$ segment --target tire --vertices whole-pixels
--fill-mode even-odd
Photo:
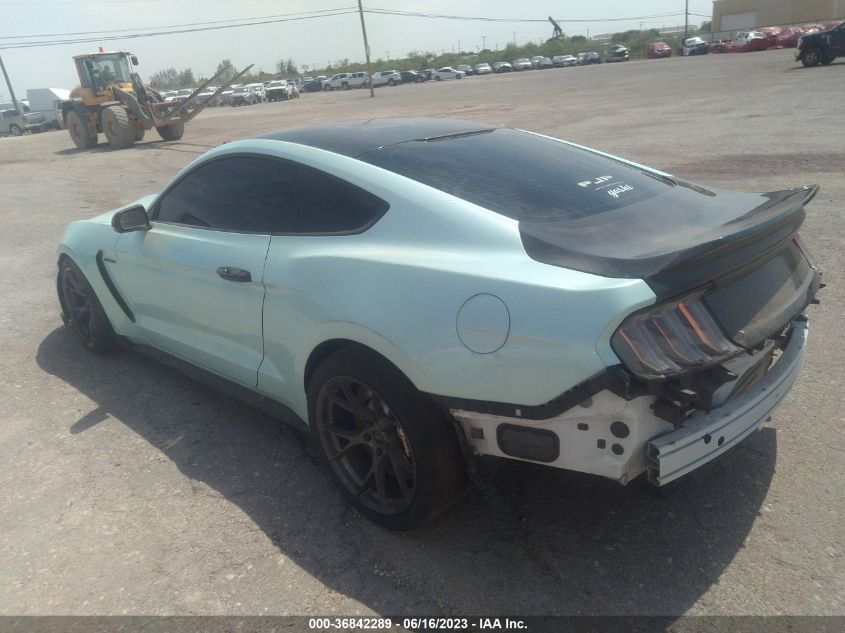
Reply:
[[[468,490],[467,479],[456,432],[451,423],[427,396],[419,392],[400,371],[383,358],[363,348],[354,347],[341,350],[328,358],[316,369],[308,385],[309,418],[313,439],[322,461],[350,504],[368,519],[389,529],[406,530],[421,526],[447,510]]]
[[[10,134],[13,136],[18,136],[22,135],[22,129],[16,124],[10,124],[9,129]]]
[[[158,127],[156,129],[161,138],[166,141],[176,141],[181,139],[184,133],[184,122],[178,118],[170,124]]]
[[[332,87],[329,85],[327,84],[322,87],[323,91],[327,91],[327,92],[332,90]]]
[[[101,112],[101,127],[112,149],[124,149],[134,144],[135,138],[134,129],[129,119],[127,111],[121,106],[115,105],[103,108]]]
[[[342,89],[345,90],[349,90],[349,86],[348,82],[343,82],[342,85]]]
[[[136,142],[143,140],[143,139],[145,135],[145,130],[143,129],[138,128],[134,128],[133,127],[135,143]]]
[[[441,77],[437,76],[435,76],[435,80],[437,81],[441,81]]]
[[[456,75],[456,79],[460,80],[460,78],[461,80],[463,76],[461,75]]]
[[[813,67],[819,65],[822,61],[824,57],[821,50],[817,47],[812,47],[802,53],[801,60],[804,67]]]
[[[96,132],[91,132],[90,128],[82,119],[76,111],[71,110],[66,117],[68,131],[74,143],[78,149],[87,149],[97,146],[98,140]]]
[[[396,86],[396,82],[394,79],[390,79],[389,81],[388,79],[388,84],[390,87],[394,87]]]
[[[57,280],[57,286],[64,323],[77,334],[85,348],[96,354],[103,354],[113,351],[117,347],[118,339],[93,289],[78,266],[69,257],[63,257],[59,263],[59,272]]]

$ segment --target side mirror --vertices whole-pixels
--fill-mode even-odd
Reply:
[[[121,233],[136,231],[145,231],[150,229],[151,227],[145,208],[139,205],[137,205],[118,212],[113,216],[111,224],[113,228],[116,232]]]
[[[130,59],[133,66],[135,66],[139,65],[139,62],[137,56],[133,55],[131,55]]]

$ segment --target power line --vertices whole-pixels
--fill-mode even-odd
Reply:
[[[8,36],[0,36],[0,40],[23,39],[42,37],[61,37],[83,35],[92,35],[106,33],[121,33],[135,31],[144,31],[152,29],[165,29],[199,26],[214,25],[252,20],[262,20],[316,14],[355,9],[354,5],[329,9],[284,14],[280,14],[242,18],[233,18],[224,20],[178,24],[141,27],[134,27],[122,29],[109,29],[97,31],[89,31],[58,33],[36,34]],[[236,23],[231,26],[238,26]]]
[[[480,16],[465,16],[429,13],[376,8],[368,8],[365,12],[384,15],[407,17],[415,17],[433,19],[443,19],[465,21],[499,22],[512,23],[546,23],[549,19],[511,18],[500,18]],[[649,19],[657,19],[682,16],[684,12],[667,13],[619,18],[575,19],[555,18],[556,22],[573,23],[590,23],[635,21]],[[696,14],[691,12],[688,14],[700,17],[711,17],[704,14]]]
[[[339,7],[341,8],[252,18],[236,18],[211,22],[201,22],[178,25],[174,27],[145,27],[149,28],[164,28],[168,30],[133,33],[129,31],[141,30],[141,27],[103,31],[96,31],[20,36],[5,36],[0,39],[25,39],[44,37],[97,36],[95,37],[76,37],[65,39],[18,42],[0,42],[0,50],[56,46],[61,45],[123,40],[218,30],[315,19],[359,13],[357,7]],[[548,19],[508,18],[495,18],[479,16],[463,16],[372,8],[374,9],[362,9],[364,13],[392,16],[469,21],[517,23],[545,23]],[[558,22],[576,23],[631,22],[640,20],[663,19],[684,15],[684,13],[666,13],[622,18],[586,19],[557,19]],[[701,17],[709,17],[702,14],[689,13]],[[123,0],[130,3],[136,0]]]
[[[32,42],[4,44],[0,43],[0,50],[55,46],[60,45],[111,41],[143,38],[167,35],[200,32],[287,22],[291,22],[358,13],[356,9],[297,17],[282,18],[216,26],[210,26],[144,33],[131,33],[123,35],[105,36],[98,37],[40,41]]]

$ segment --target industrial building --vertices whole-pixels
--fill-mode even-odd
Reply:
[[[713,4],[713,16],[712,20],[713,30],[717,32],[728,32],[754,29],[764,27],[828,21],[845,18],[845,0],[716,0]]]

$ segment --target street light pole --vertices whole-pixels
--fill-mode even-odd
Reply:
[[[369,77],[368,82],[370,89],[370,98],[374,97],[373,76],[370,55],[370,48],[368,43],[363,10],[362,5],[362,0],[358,0],[359,12],[365,49],[365,53],[368,76]]]
[[[1,69],[7,85],[14,108],[22,115],[23,113],[22,109],[19,108],[17,100],[7,73],[6,68],[4,64],[1,55],[0,57],[0,69]]]

